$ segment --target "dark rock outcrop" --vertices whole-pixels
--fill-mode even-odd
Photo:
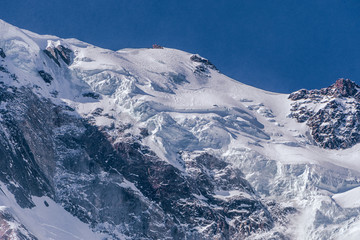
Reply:
[[[196,63],[201,63],[195,67],[194,73],[200,76],[207,77],[209,77],[209,73],[210,73],[209,69],[216,70],[214,71],[218,71],[218,69],[208,60],[197,55],[192,55],[190,58],[190,60]]]
[[[242,177],[242,173],[227,163],[207,153],[184,158],[186,174],[160,158],[135,137],[128,137],[122,141],[113,142],[106,131],[94,126],[87,120],[75,115],[73,110],[68,114],[69,108],[54,105],[49,101],[37,97],[30,89],[22,88],[15,91],[8,91],[5,86],[0,93],[0,101],[5,101],[9,107],[1,110],[2,115],[0,137],[0,158],[1,164],[0,179],[15,196],[20,207],[34,207],[30,196],[48,196],[60,204],[69,212],[97,230],[105,232],[116,238],[116,231],[136,239],[235,239],[271,229],[274,223],[271,215],[255,194],[249,183]],[[114,131],[123,131],[115,127]]]
[[[224,239],[240,239],[259,231],[265,231],[271,229],[274,223],[272,217],[264,205],[260,201],[256,199],[254,191],[248,182],[242,177],[243,175],[239,169],[234,168],[229,164],[207,153],[203,153],[198,156],[185,159],[187,172],[191,178],[192,186],[196,186],[194,194],[199,195],[200,199],[209,206],[219,206],[221,210],[215,210],[211,208],[207,210],[212,212],[213,217],[199,215],[201,221],[197,220],[196,225],[208,225],[214,222],[217,223],[210,228],[205,230],[211,232],[215,232]],[[230,225],[226,219],[230,220],[233,223]]]
[[[51,75],[43,70],[42,70],[38,71],[38,72],[40,76],[44,81],[45,82],[50,84],[52,82],[53,78]]]
[[[177,74],[177,73],[170,72],[169,75],[169,79],[171,82],[172,83],[179,85],[181,85],[185,83],[189,83],[189,82],[186,78],[186,76],[180,73]]]
[[[9,72],[5,66],[1,65],[0,66],[0,72],[6,73],[10,73]]]
[[[82,95],[83,97],[87,97],[95,99],[99,99],[100,97],[100,95],[96,93],[92,92],[86,92],[88,93],[83,93]]]
[[[293,93],[289,94],[289,99],[296,101],[297,100],[304,99],[319,100],[324,97],[326,96],[331,97],[335,97],[339,98],[344,97],[353,97],[359,100],[358,98],[360,89],[360,86],[358,85],[354,82],[348,79],[340,78],[335,83],[328,87],[320,90],[310,90],[302,89]]]
[[[0,163],[1,167],[0,176],[0,181],[8,185],[9,190],[15,195],[18,203],[21,207],[34,207],[31,196],[44,196],[54,197],[54,190],[52,180],[55,164],[50,159],[53,155],[51,141],[49,141],[49,133],[51,133],[51,125],[48,119],[52,114],[48,103],[41,101],[30,91],[26,91],[12,88],[11,93],[7,87],[0,86],[0,102],[4,103],[9,107],[1,109],[0,113],[2,117],[0,122],[1,126],[0,137]]]
[[[337,97],[348,97],[353,96],[357,93],[360,88],[360,86],[359,86],[352,81],[348,79],[346,79],[340,78],[342,79],[338,79],[333,85],[329,87],[325,93],[326,94],[331,94]]]
[[[37,240],[37,238],[32,234],[20,223],[11,215],[8,211],[0,210],[0,239],[5,240],[11,240],[15,239],[20,240]]]
[[[296,118],[298,122],[305,122],[310,128],[312,137],[317,144],[322,147],[331,149],[346,148],[350,147],[360,142],[360,86],[347,79],[338,79],[334,84],[327,88],[324,88],[320,90],[308,90],[302,89],[296,92],[290,94],[289,98],[293,101],[290,117]]]
[[[191,61],[201,63],[205,65],[207,67],[214,70],[218,70],[214,64],[213,64],[208,60],[197,55],[192,55],[190,58]]]
[[[6,56],[6,55],[2,48],[0,48],[0,57],[5,58]]]
[[[72,60],[71,61],[71,57],[72,51],[71,50],[61,45],[56,46],[58,47],[49,47],[42,51],[49,57],[59,66],[60,66],[60,59],[65,63],[68,65],[70,65]]]

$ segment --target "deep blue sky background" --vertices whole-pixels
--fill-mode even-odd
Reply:
[[[0,18],[14,25],[42,34],[50,34],[65,38],[74,37],[98,46],[115,50],[130,47],[149,47],[154,43],[199,54],[213,62],[223,73],[247,84],[268,90],[280,92],[289,92],[302,88],[319,88],[328,86],[340,77],[349,78],[360,84],[360,0],[307,0],[303,1],[283,0],[230,0],[226,1],[210,0],[205,1],[171,0],[60,0],[12,0],[10,1],[1,1]]]

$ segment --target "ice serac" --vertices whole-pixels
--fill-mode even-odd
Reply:
[[[290,95],[267,92],[240,83],[225,76],[208,60],[198,55],[167,48],[107,50],[73,39],[63,39],[53,36],[41,36],[0,21],[0,193],[0,238],[11,236],[20,239],[295,239],[335,239],[344,236],[350,238],[359,232],[358,205],[345,202],[343,196],[355,196],[360,185],[360,166],[357,162],[358,140],[358,85],[348,80],[341,79],[328,88],[320,90],[301,90]]]

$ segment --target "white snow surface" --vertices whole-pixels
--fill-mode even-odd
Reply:
[[[193,74],[200,63],[189,60],[193,54],[169,48],[159,49],[124,49],[117,51],[103,49],[75,39],[61,39],[55,36],[39,35],[12,26],[0,20],[0,45],[7,54],[5,62],[10,70],[16,70],[20,82],[6,82],[16,86],[38,86],[33,90],[39,95],[50,99],[57,104],[66,104],[74,108],[81,117],[93,116],[95,125],[100,127],[130,123],[132,127],[123,132],[138,136],[140,127],[148,129],[150,135],[142,140],[144,144],[150,147],[159,157],[182,170],[183,166],[177,152],[182,151],[208,151],[235,165],[243,168],[246,178],[260,189],[262,185],[269,186],[278,199],[301,210],[287,230],[296,239],[316,239],[319,229],[314,227],[317,209],[323,209],[323,204],[333,204],[333,199],[342,208],[360,208],[360,191],[357,184],[344,183],[341,190],[336,186],[320,186],[324,192],[307,188],[310,181],[308,177],[315,165],[337,172],[346,179],[360,175],[360,144],[345,150],[328,150],[312,145],[308,127],[288,117],[292,101],[288,99],[288,95],[269,92],[240,83],[212,69],[201,75]],[[28,229],[41,239],[60,239],[53,236],[66,236],[66,239],[97,239],[102,238],[89,230],[86,225],[74,218],[49,198],[34,198],[37,207],[30,209],[17,208],[15,202],[7,195],[0,195],[0,205],[11,206],[12,210]],[[56,46],[60,44],[73,51],[72,62],[68,68],[62,61],[60,68],[41,51],[49,46]],[[333,237],[339,235],[339,239],[349,239],[359,233],[360,220],[350,216],[347,225],[332,223],[330,230]],[[266,168],[258,176],[252,172],[262,163],[272,164],[275,160],[276,171]],[[37,70],[43,70],[55,77],[51,84],[45,83],[37,74]],[[306,168],[299,176],[290,179],[287,166],[292,169]],[[218,192],[216,197],[227,199],[239,193],[233,192]],[[89,98],[82,95],[89,92],[100,94],[98,99]],[[103,109],[100,115],[93,115],[94,109]],[[50,204],[49,209],[43,205],[44,199]],[[120,141],[123,137],[109,132]],[[341,238],[340,233],[350,238]],[[266,192],[259,193],[266,198]],[[58,92],[56,97],[50,93]],[[343,193],[343,189],[350,190]]]
[[[332,198],[342,207],[345,208],[359,208],[360,206],[360,187],[356,187],[358,188],[355,188],[345,192],[337,194],[334,194]]]
[[[23,209],[17,204],[14,196],[9,192],[4,184],[0,184],[0,209],[8,211],[15,219],[26,227],[29,232],[41,240],[95,240],[106,239],[107,235],[92,232],[87,224],[85,224],[65,210],[51,199],[47,197],[33,197],[33,201],[36,206],[30,209],[27,208]],[[45,206],[45,201],[49,205]]]

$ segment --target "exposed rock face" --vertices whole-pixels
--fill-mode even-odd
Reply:
[[[218,70],[215,65],[214,65],[208,60],[197,55],[192,55],[190,58],[191,61],[196,62],[201,64],[196,67],[195,73],[200,74],[208,73],[208,68],[218,71]]]
[[[5,58],[6,56],[6,55],[2,48],[0,48],[0,57]]]
[[[53,79],[53,77],[48,73],[42,70],[38,71],[39,74],[42,79],[47,83],[51,83]]]
[[[54,163],[49,162],[46,158],[51,158],[52,154],[52,145],[48,138],[48,133],[52,131],[48,119],[43,117],[52,115],[48,108],[48,103],[36,104],[37,98],[30,91],[21,91],[18,89],[0,86],[0,103],[7,106],[0,111],[2,118],[0,122],[2,127],[0,131],[0,160],[1,164],[0,181],[6,183],[17,199],[18,203],[21,207],[30,207],[34,206],[30,196],[54,196],[54,191],[51,176],[54,170]],[[18,143],[16,149],[12,143]]]
[[[29,90],[25,89],[14,90],[12,94],[7,88],[3,86],[0,101],[8,107],[1,110],[2,116],[0,138],[0,154],[1,166],[0,179],[15,196],[18,203],[21,207],[34,207],[31,196],[48,196],[64,206],[70,213],[99,230],[111,233],[117,229],[126,234],[135,238],[158,238],[171,236],[171,228],[176,225],[157,205],[151,202],[131,183],[126,181],[120,171],[123,161],[103,133],[80,118],[69,115],[72,109],[59,107],[40,99]],[[127,155],[130,151],[134,151],[130,145],[122,154]],[[106,228],[108,221],[112,223],[112,229]],[[161,226],[163,221],[168,221],[168,226]],[[14,149],[12,143],[16,143],[19,147]],[[121,172],[131,173],[126,168]],[[138,171],[146,172],[146,168]],[[88,193],[88,197],[83,196]],[[114,239],[118,238],[114,234]]]
[[[99,48],[77,40],[28,34],[26,38],[19,29],[13,28],[9,38],[3,33],[7,27],[0,27],[0,43],[8,56],[0,59],[0,229],[1,237],[32,239],[47,239],[55,235],[55,229],[67,234],[63,239],[104,239],[159,239],[277,239],[340,239],[344,232],[358,231],[360,203],[349,209],[344,203],[345,196],[360,186],[360,168],[355,151],[330,151],[311,146],[307,132],[308,128],[282,115],[288,110],[289,102],[293,103],[291,117],[309,125],[316,143],[326,148],[348,147],[358,142],[359,123],[359,87],[351,81],[342,79],[328,88],[317,90],[301,90],[290,95],[291,100],[286,100],[287,95],[267,92],[241,84],[215,72],[216,68],[207,60],[199,56],[168,48],[157,51],[152,49],[128,49],[113,51]],[[49,47],[42,51],[45,41]]]
[[[59,66],[60,66],[60,59],[61,59],[68,65],[70,65],[71,61],[71,57],[72,51],[69,49],[61,45],[56,46],[58,47],[48,47],[45,51],[44,49],[44,53],[48,56]]]
[[[40,99],[28,89],[24,88],[11,91],[3,85],[0,101],[8,107],[2,109],[0,157],[2,169],[0,178],[14,194],[19,204],[24,207],[33,207],[31,196],[49,196],[82,221],[89,224],[95,229],[109,234],[118,239],[114,232],[118,231],[132,238],[155,239],[206,239],[210,238],[227,239],[235,239],[244,237],[254,233],[271,229],[274,224],[271,214],[258,198],[250,185],[243,177],[239,170],[209,154],[190,155],[184,152],[181,156],[186,163],[187,177],[178,169],[158,158],[149,148],[142,145],[135,136],[121,142],[112,142],[107,133],[90,124],[87,120],[74,116],[71,108],[61,107]],[[14,151],[9,144],[14,142],[21,146]]]
[[[91,92],[86,93],[82,94],[84,96],[82,97],[87,97],[95,99],[99,99],[100,95],[99,97],[99,94]]]
[[[328,97],[334,97],[338,98],[345,97],[353,97],[358,100],[359,96],[360,86],[358,85],[354,82],[348,79],[340,78],[335,83],[328,87],[320,90],[310,90],[302,89],[291,94],[290,93],[289,98],[295,101],[298,100],[302,99],[306,99],[319,100],[319,99],[327,96]]]
[[[360,141],[360,86],[347,79],[338,79],[334,84],[327,88],[324,88],[320,90],[307,90],[303,89],[290,94],[289,98],[295,101],[292,105],[291,113],[290,117],[296,118],[300,122],[305,122],[310,127],[312,137],[317,144],[325,148],[335,149],[351,147]]]
[[[191,61],[202,63],[206,66],[212,69],[217,70],[217,68],[207,59],[201,57],[197,55],[193,55],[190,57]]]
[[[348,97],[353,96],[355,97],[359,95],[357,94],[360,88],[358,85],[348,79],[346,79],[340,78],[342,79],[338,79],[333,85],[328,88],[326,93],[324,94],[332,94],[337,97]]]
[[[191,176],[191,181],[193,186],[197,186],[197,192],[193,193],[197,198],[202,199],[202,204],[206,203],[212,206],[220,206],[222,210],[216,210],[206,207],[203,209],[197,209],[197,215],[200,219],[196,221],[194,226],[198,225],[203,226],[211,226],[204,229],[207,233],[216,232],[218,237],[235,239],[244,237],[256,232],[270,230],[273,226],[274,222],[271,215],[264,205],[254,197],[255,192],[247,181],[243,177],[241,171],[207,153],[194,157],[189,156],[186,153],[182,155],[185,159],[187,173]],[[232,225],[226,219],[231,219]]]
[[[0,209],[0,239],[5,240],[36,240],[38,239],[34,236],[20,223],[5,209]]]

